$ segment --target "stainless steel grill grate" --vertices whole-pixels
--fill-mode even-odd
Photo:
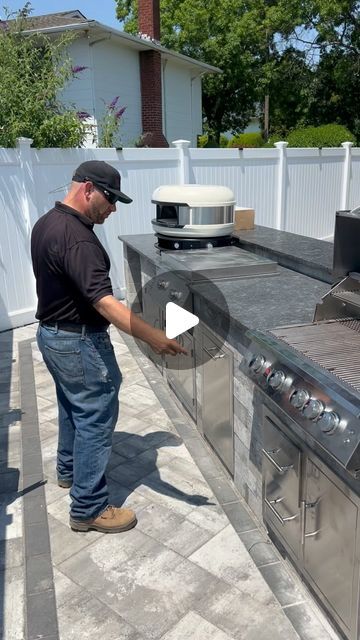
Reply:
[[[360,305],[360,290],[343,291],[339,290],[338,292],[333,294],[335,298],[357,305]]]
[[[334,375],[360,393],[360,319],[345,319],[303,326],[298,326],[275,330],[270,332],[275,336],[329,372]]]

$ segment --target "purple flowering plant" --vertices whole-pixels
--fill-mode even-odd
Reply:
[[[103,101],[106,106],[107,106],[108,110],[114,110],[120,97],[121,96],[117,96],[108,104],[106,104],[105,101]]]
[[[105,107],[104,114],[100,124],[99,147],[119,147],[120,143],[119,130],[122,118],[126,109],[126,106],[119,107],[120,96],[115,96],[109,104],[103,100]]]
[[[89,113],[85,111],[78,111],[77,113],[77,117],[81,120],[85,120],[91,117]]]
[[[77,74],[82,72],[87,69],[89,69],[89,67],[85,66],[76,65],[71,67],[71,72],[74,77],[77,77]]]

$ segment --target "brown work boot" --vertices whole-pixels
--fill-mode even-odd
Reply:
[[[134,527],[137,523],[136,514],[130,509],[120,508],[109,505],[104,511],[95,518],[87,520],[77,520],[70,517],[70,526],[72,530],[84,532],[91,530],[98,531],[104,533],[114,533],[126,531]]]
[[[62,479],[58,478],[57,482],[58,486],[62,488],[69,489],[72,487],[72,480]]]

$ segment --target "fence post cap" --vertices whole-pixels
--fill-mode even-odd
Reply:
[[[192,141],[180,139],[178,140],[172,142],[172,143],[175,147],[180,148],[187,148],[190,146],[191,142]]]
[[[280,149],[286,148],[288,146],[288,142],[284,141],[281,141],[274,143],[274,146]]]
[[[354,143],[349,141],[348,141],[341,143],[341,146],[344,148],[348,148],[352,147]]]
[[[24,146],[30,147],[33,142],[33,139],[25,137],[18,137],[16,140],[16,145],[17,147]]]

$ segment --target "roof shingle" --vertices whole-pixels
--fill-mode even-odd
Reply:
[[[87,23],[88,19],[78,10],[73,10],[64,12],[54,13],[37,16],[30,16],[27,20],[30,29],[38,30],[51,27],[64,26],[77,23]]]

